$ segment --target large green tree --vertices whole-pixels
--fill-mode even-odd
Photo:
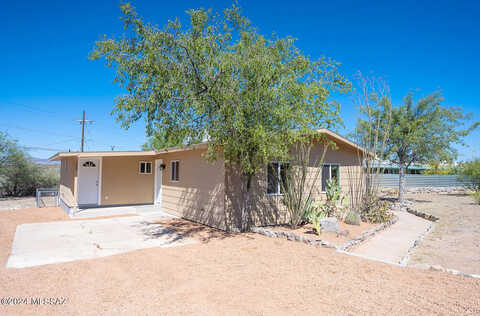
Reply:
[[[207,158],[214,162],[220,155],[227,162],[240,170],[244,187],[242,230],[247,228],[250,211],[250,189],[254,175],[269,159],[285,157],[291,144],[310,133],[312,129],[323,127],[334,128],[341,123],[338,104],[331,99],[332,91],[346,92],[350,86],[337,71],[338,64],[326,58],[312,60],[300,52],[292,38],[265,37],[256,30],[235,5],[218,14],[204,9],[186,11],[190,22],[183,25],[177,17],[161,29],[142,20],[129,3],[121,6],[126,34],[122,38],[114,39],[105,38],[97,42],[91,58],[105,58],[108,65],[116,68],[115,81],[128,93],[117,98],[114,113],[125,129],[141,118],[146,119],[147,135],[154,140],[149,142],[156,148],[197,143],[203,140],[209,140]]]
[[[420,98],[415,102],[413,93],[409,93],[404,99],[404,103],[400,106],[389,109],[391,117],[388,125],[378,124],[388,130],[383,134],[387,135],[386,145],[383,153],[384,157],[399,166],[399,200],[402,204],[404,200],[406,170],[414,163],[426,163],[433,160],[449,162],[457,158],[457,151],[453,145],[458,144],[464,145],[463,138],[479,125],[477,123],[465,129],[465,125],[472,115],[462,113],[461,107],[445,107],[441,105],[443,101],[441,94],[437,92]],[[385,115],[377,115],[378,119],[383,120]]]

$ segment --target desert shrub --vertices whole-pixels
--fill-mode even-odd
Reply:
[[[30,158],[14,141],[8,140],[8,146],[0,146],[1,153],[0,154],[1,159],[0,176],[0,196],[30,196],[35,194],[36,188],[45,187],[54,187],[58,185],[59,181],[59,177],[55,170],[49,169],[41,165],[34,163]],[[0,143],[5,142],[6,137],[0,139]]]
[[[396,189],[391,189],[387,192],[389,196],[390,195],[394,195],[392,196],[398,195],[398,190]]]
[[[387,201],[381,200],[376,199],[371,201],[367,205],[369,206],[363,210],[361,216],[363,220],[372,223],[383,223],[388,221],[392,219],[393,215],[391,211],[391,203]]]
[[[281,186],[281,190],[283,194],[282,201],[289,216],[290,227],[294,229],[299,225],[305,222],[307,218],[312,216],[318,211],[313,209],[313,204],[312,197],[317,186],[322,168],[323,162],[327,149],[334,145],[323,137],[315,136],[316,141],[324,144],[323,152],[320,156],[311,158],[310,154],[314,143],[310,138],[308,142],[298,142],[290,158],[290,160],[276,177]],[[315,170],[312,173],[311,169]]]
[[[472,161],[463,163],[460,171],[459,180],[464,181],[467,188],[473,190],[476,195],[480,194],[480,180],[480,158]]]
[[[474,199],[477,204],[480,204],[480,191],[475,191],[477,192],[471,193],[472,198]]]
[[[345,223],[351,225],[360,225],[361,218],[359,214],[355,211],[349,211],[346,216],[345,219]]]
[[[312,223],[313,226],[318,235],[322,234],[321,233],[321,227],[320,223],[321,219],[325,218],[326,216],[322,209],[322,202],[314,202],[310,200],[307,204],[308,204],[308,206],[305,211],[304,222],[307,222]]]
[[[320,207],[322,211],[326,217],[336,217],[343,222],[348,212],[348,200],[347,196],[343,193],[341,188],[336,180],[333,179],[328,181],[327,185],[326,194],[326,200]]]

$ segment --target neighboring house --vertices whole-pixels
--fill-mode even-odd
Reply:
[[[202,158],[207,149],[207,142],[182,148],[174,148],[157,151],[91,152],[64,152],[55,154],[49,160],[61,162],[60,199],[62,208],[69,213],[75,212],[83,208],[105,206],[144,204],[154,204],[166,212],[208,225],[229,230],[239,227],[242,201],[242,184],[236,171],[219,158],[214,164]],[[364,150],[354,143],[326,129],[318,130],[338,145],[336,150],[328,149],[324,162],[320,181],[315,195],[315,199],[321,199],[324,193],[326,181],[331,178],[337,178],[344,191],[348,189],[349,177],[355,174],[359,176],[362,171],[359,155]],[[265,225],[285,222],[287,218],[281,200],[280,186],[275,175],[281,173],[282,163],[272,162],[256,176],[252,186],[252,195],[253,215],[255,223]],[[317,144],[312,149],[311,156],[319,157],[323,152],[321,144]]]
[[[399,165],[388,161],[382,161],[379,166],[380,170],[385,174],[399,174],[400,169]],[[420,164],[411,164],[406,171],[406,174],[424,174],[428,167],[424,165]]]

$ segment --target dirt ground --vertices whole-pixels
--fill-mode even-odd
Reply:
[[[347,242],[362,233],[367,231],[375,226],[375,224],[365,223],[367,222],[361,222],[360,225],[349,225],[339,221],[339,230],[344,233],[340,234],[333,232],[323,232],[319,235],[315,232],[313,224],[307,224],[297,228],[298,229],[293,230],[288,226],[279,226],[269,227],[273,230],[278,231],[291,232],[315,239],[320,240],[326,241],[336,246],[341,245]]]
[[[190,237],[199,239],[200,243],[180,247],[146,249],[103,258],[18,269],[5,269],[16,226],[22,223],[69,220],[59,208],[41,208],[0,213],[0,298],[38,298],[67,298],[63,305],[0,305],[0,315],[93,315],[97,314],[114,315],[124,314],[133,315],[226,315],[359,314],[480,314],[480,279],[463,278],[445,273],[393,266],[337,253],[329,249],[315,247],[282,239],[276,239],[253,234],[229,235],[214,229],[181,220],[169,221],[169,225]]]
[[[415,201],[415,208],[436,216],[440,218],[433,231],[423,241],[413,254],[409,262],[410,266],[423,263],[439,265],[445,268],[455,269],[467,273],[480,274],[480,205],[474,203],[473,199],[467,195],[422,194],[411,194],[406,197]]]

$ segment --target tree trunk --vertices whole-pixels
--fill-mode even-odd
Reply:
[[[241,215],[241,230],[242,232],[246,232],[249,228],[250,224],[250,202],[251,190],[252,174],[248,174],[246,177],[246,185],[243,194],[243,203]]]
[[[406,167],[405,163],[400,163],[399,168],[399,192],[398,199],[399,203],[404,203],[404,196],[406,179],[405,176],[406,171]]]

